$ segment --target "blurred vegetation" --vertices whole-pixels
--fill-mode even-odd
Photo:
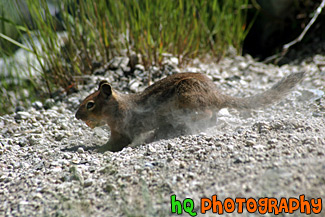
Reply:
[[[147,68],[152,65],[160,66],[164,53],[170,53],[178,57],[180,65],[190,58],[200,57],[208,53],[219,59],[223,57],[230,46],[234,47],[240,55],[242,49],[243,41],[250,27],[246,23],[248,0],[234,0],[230,1],[222,0],[135,0],[73,0],[51,1],[57,4],[54,12],[46,0],[14,0],[9,3],[5,0],[0,0],[0,5],[7,5],[8,11],[4,6],[0,12],[0,55],[6,68],[0,75],[1,81],[0,114],[11,111],[17,106],[17,102],[12,100],[11,95],[15,95],[18,100],[46,97],[52,97],[54,90],[60,87],[66,90],[73,86],[77,75],[91,74],[94,70],[94,64],[99,62],[103,65],[111,60],[114,56],[126,55],[130,56],[134,53],[139,54],[141,63]],[[14,47],[26,49],[31,56],[25,59],[25,64],[16,64],[17,59],[13,59]],[[8,16],[14,12],[14,16]],[[28,12],[24,8],[25,4]],[[37,64],[32,60],[36,60]]]

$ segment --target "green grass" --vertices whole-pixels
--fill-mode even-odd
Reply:
[[[249,29],[246,19],[248,0],[200,0],[113,0],[66,0],[60,1],[59,19],[51,15],[47,4],[45,0],[36,1],[32,0],[26,0],[33,22],[27,22],[17,23],[17,20],[24,21],[23,13],[18,13],[18,18],[11,20],[4,13],[0,14],[0,30],[8,29],[8,25],[15,30],[18,36],[25,35],[26,40],[31,46],[27,48],[35,56],[39,66],[38,70],[40,75],[36,79],[33,75],[29,77],[30,83],[35,84],[31,90],[40,87],[47,97],[51,97],[54,90],[58,87],[62,87],[67,90],[75,84],[76,75],[90,74],[94,71],[93,62],[101,62],[105,64],[115,56],[122,55],[130,55],[135,52],[141,56],[141,61],[146,68],[152,65],[161,65],[164,53],[170,53],[176,56],[181,64],[192,58],[201,57],[208,53],[219,59],[223,57],[230,46],[234,46],[240,55],[243,41]],[[2,31],[1,40],[20,47],[24,47],[19,40],[6,34],[7,31]],[[0,51],[0,57],[8,57],[14,52],[2,47]],[[63,46],[58,38],[57,33],[63,29],[66,33]],[[41,45],[41,49],[37,48],[33,38],[37,38]],[[13,78],[20,77],[13,72],[9,77]],[[0,113],[6,112],[4,108],[0,108]],[[0,104],[3,105],[4,100],[0,98]],[[32,32],[32,27],[39,30]],[[37,82],[40,78],[42,82],[41,85]],[[21,69],[21,71],[27,71],[32,69]],[[8,85],[2,84],[6,89]]]

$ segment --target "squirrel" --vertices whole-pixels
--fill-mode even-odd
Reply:
[[[86,97],[80,105],[76,113],[75,117],[82,120],[91,128],[106,124],[110,127],[111,133],[110,139],[105,145],[101,146],[100,151],[119,151],[133,142],[138,135],[152,131],[154,140],[166,138],[169,135],[176,136],[189,132],[189,124],[197,124],[201,127],[207,126],[216,121],[216,113],[223,108],[233,108],[238,110],[259,108],[279,100],[295,86],[304,77],[304,72],[297,73],[293,73],[285,77],[265,92],[253,96],[241,98],[234,97],[221,93],[216,87],[214,82],[205,75],[200,73],[180,73],[171,75],[153,84],[140,93],[130,94],[125,94],[115,90],[106,80],[99,83],[98,90]]]

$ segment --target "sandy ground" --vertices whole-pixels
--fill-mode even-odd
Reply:
[[[37,104],[28,109],[0,117],[0,216],[171,216],[171,195],[181,202],[188,197],[187,206],[193,201],[193,211],[199,216],[219,216],[211,210],[205,214],[201,214],[201,198],[211,198],[214,194],[222,203],[227,198],[233,201],[237,198],[252,198],[250,202],[263,198],[283,199],[289,203],[289,198],[296,198],[301,202],[301,195],[307,200],[312,216],[323,216],[325,211],[315,215],[319,207],[314,200],[321,198],[324,209],[325,189],[325,56],[315,55],[295,64],[280,66],[268,65],[256,62],[248,56],[227,58],[218,63],[203,63],[194,60],[190,66],[180,69],[173,67],[165,68],[163,72],[195,71],[207,74],[214,80],[219,89],[232,96],[249,96],[263,91],[269,88],[284,76],[293,72],[306,71],[306,77],[295,89],[279,103],[262,109],[242,112],[224,109],[219,112],[216,125],[205,132],[126,148],[117,153],[97,153],[95,147],[103,144],[109,139],[109,129],[106,127],[91,129],[73,117],[80,100],[96,88],[98,80],[105,78],[112,82],[115,88],[122,90],[142,90],[145,86],[145,72],[141,72],[141,67],[134,78],[123,78],[119,72],[106,71],[88,79],[88,84],[81,88],[81,91],[63,99],[57,99],[50,108],[44,110],[45,105]],[[242,214],[238,214],[238,205],[232,214],[223,209],[223,216],[262,216],[259,212],[248,213],[244,204]],[[284,213],[285,209],[281,207],[279,216],[308,216],[298,208],[293,215]],[[270,208],[271,213],[267,212],[265,216],[273,216],[279,207],[279,203],[277,208]],[[157,81],[162,73],[157,71],[158,76],[153,76]],[[183,211],[181,216],[190,216],[187,212]]]

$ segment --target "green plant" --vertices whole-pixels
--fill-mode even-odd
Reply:
[[[162,63],[164,53],[170,53],[178,57],[180,64],[189,59],[209,53],[218,58],[222,58],[229,47],[233,45],[240,54],[243,41],[249,28],[246,23],[246,17],[248,0],[235,0],[231,1],[219,0],[125,0],[64,0],[57,3],[58,12],[56,16],[51,14],[46,0],[25,0],[33,23],[16,24],[16,28],[21,36],[25,34],[26,41],[29,45],[28,49],[34,56],[38,63],[39,74],[43,82],[41,86],[51,98],[53,92],[53,88],[62,87],[67,90],[74,85],[76,75],[91,74],[94,69],[93,62],[100,62],[104,64],[117,55],[130,55],[134,52],[141,55],[141,61],[146,68],[152,65],[158,65]],[[0,34],[1,38],[19,46],[24,47],[21,43],[4,34]],[[2,16],[1,23],[12,24],[13,22]],[[8,56],[5,50],[0,49],[1,56]],[[58,32],[64,31],[65,35],[59,38]],[[31,75],[30,80],[35,81],[35,77]],[[38,30],[32,32],[31,26]]]

